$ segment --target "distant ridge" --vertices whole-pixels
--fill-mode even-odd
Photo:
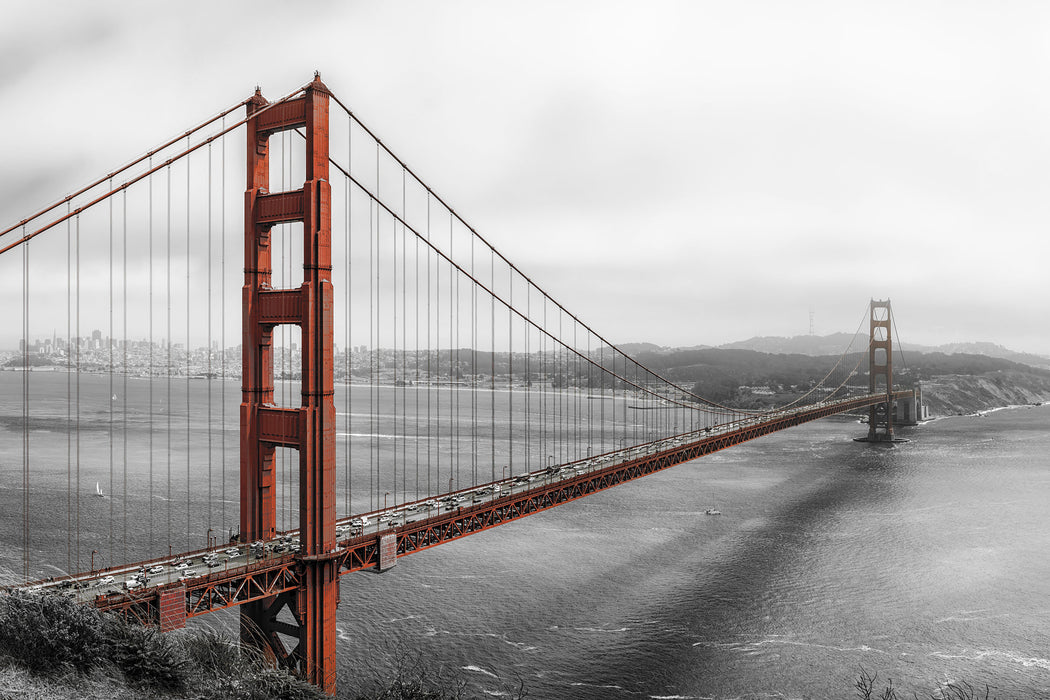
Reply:
[[[804,335],[789,337],[767,336],[761,336],[718,346],[719,349],[733,349],[750,350],[773,354],[798,354],[812,356],[818,356],[837,355],[843,352],[852,338],[852,334],[842,333],[834,333],[826,336]],[[860,350],[858,346],[853,350]]]
[[[843,351],[852,336],[846,333],[834,333],[826,336],[804,335],[789,337],[763,336],[721,345],[719,349],[741,349],[776,354],[798,354],[811,356],[836,355]],[[1039,368],[1050,368],[1050,357],[1013,351],[1001,345],[989,342],[969,342],[929,346],[907,343],[902,343],[900,348],[905,352],[956,354],[971,354],[1008,360]]]

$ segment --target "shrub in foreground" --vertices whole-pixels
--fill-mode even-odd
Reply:
[[[893,685],[892,678],[888,681],[886,686],[879,690],[878,673],[870,674],[862,669],[854,686],[859,700],[909,700],[921,700],[920,696],[914,693],[909,696],[903,695]],[[929,700],[996,700],[990,694],[990,689],[986,686],[982,692],[965,682],[949,682],[940,687],[937,691],[928,695]]]
[[[55,685],[53,697],[66,696],[61,687],[73,683],[112,683],[109,697],[191,697],[201,700],[319,700],[326,697],[315,687],[283,671],[270,667],[259,654],[213,631],[164,635],[155,629],[132,624],[61,596],[17,592],[0,597],[0,667],[23,669],[32,676]]]

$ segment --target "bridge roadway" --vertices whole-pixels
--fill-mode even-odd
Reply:
[[[399,557],[499,525],[767,434],[821,418],[886,402],[886,393],[823,402],[769,413],[650,442],[469,488],[336,521],[338,548],[328,555],[339,561],[341,574],[373,567],[389,568]],[[266,542],[221,545],[193,552],[27,584],[18,588],[33,591],[53,591],[165,630],[184,626],[187,618],[292,591],[300,587],[300,563],[297,531],[288,531]],[[893,391],[893,400],[912,396],[912,391]]]

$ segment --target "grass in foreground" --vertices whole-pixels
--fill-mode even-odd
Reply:
[[[182,697],[203,700],[262,700],[269,697],[285,700],[312,700],[326,697],[314,687],[265,663],[257,654],[215,632],[163,634],[155,629],[134,625],[60,596],[17,593],[0,597],[0,698],[50,699],[55,698],[161,698]]]

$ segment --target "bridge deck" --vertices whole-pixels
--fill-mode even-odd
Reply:
[[[393,563],[394,559],[503,524],[749,440],[824,417],[885,402],[886,393],[818,403],[768,414],[648,443],[407,504],[338,520],[339,549],[325,556],[339,561],[341,574]],[[54,590],[104,610],[113,611],[146,624],[159,624],[163,629],[181,626],[186,618],[275,596],[299,588],[302,567],[296,531],[290,531],[267,542],[218,546],[185,554],[28,584],[20,588],[31,590]],[[126,578],[144,570],[146,580],[127,589]],[[892,399],[909,397],[912,391],[895,391]],[[389,547],[384,562],[381,542]]]

